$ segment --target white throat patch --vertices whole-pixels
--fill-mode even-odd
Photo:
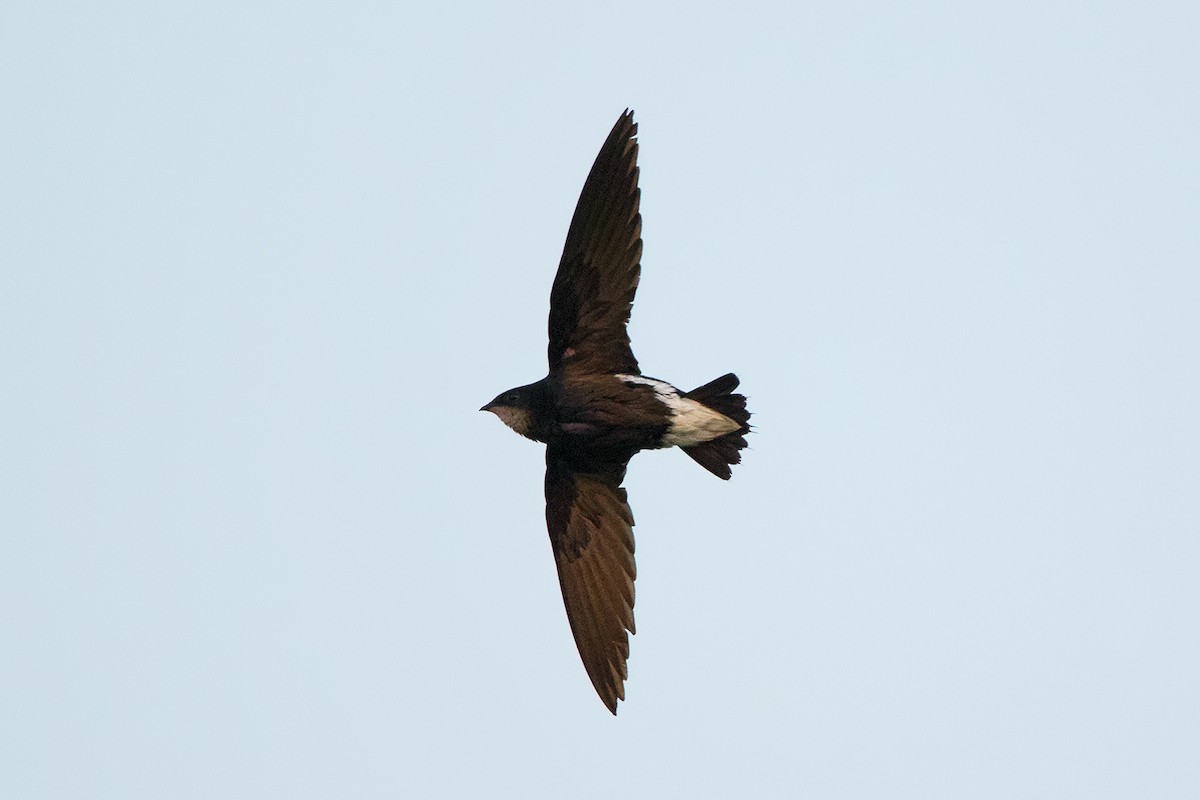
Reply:
[[[677,388],[663,381],[641,376],[617,375],[625,384],[644,385],[653,388],[657,399],[669,410],[671,417],[668,429],[662,440],[662,447],[691,447],[737,430],[741,427],[737,422],[693,399],[683,397]]]
[[[488,409],[493,413],[506,425],[522,436],[529,437],[532,423],[531,415],[528,409],[505,406],[496,406]]]

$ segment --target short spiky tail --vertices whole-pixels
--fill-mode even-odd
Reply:
[[[740,463],[741,457],[739,451],[747,446],[744,435],[750,431],[750,413],[746,408],[746,396],[732,392],[740,385],[736,374],[729,373],[689,392],[682,396],[695,400],[727,417],[740,425],[739,429],[698,445],[681,448],[694,460],[717,477],[727,480],[731,477],[731,465]]]

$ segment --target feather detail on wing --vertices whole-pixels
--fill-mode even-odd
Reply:
[[[638,366],[632,352],[626,328],[640,275],[641,239],[640,193],[638,182],[636,124],[629,109],[618,120],[601,149],[586,180],[571,222],[551,294],[548,357],[551,372],[560,368],[581,372],[638,374]]]
[[[567,615],[583,664],[600,698],[614,715],[618,700],[623,700],[629,650],[628,634],[635,631],[633,612],[636,570],[634,558],[633,518],[624,489],[620,487],[626,464],[578,464],[553,447],[547,449],[546,496],[546,518]]]

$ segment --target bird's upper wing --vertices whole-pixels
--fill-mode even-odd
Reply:
[[[570,225],[560,263],[551,292],[548,357],[551,372],[561,367],[575,372],[639,374],[626,328],[639,279],[642,247],[638,181],[636,127],[629,109],[618,120],[601,149],[586,180]]]
[[[635,575],[633,519],[625,490],[620,487],[627,462],[612,464],[584,464],[552,445],[547,448],[547,468],[545,484],[547,525],[556,562],[567,617],[585,668],[601,700],[615,715],[618,698],[623,700],[629,650],[628,634],[635,631],[633,612]]]

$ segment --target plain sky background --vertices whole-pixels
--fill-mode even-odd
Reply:
[[[1194,798],[1200,795],[1200,18],[1195,2],[662,4],[61,3],[9,1],[0,12],[0,790],[5,798],[621,797],[626,798]],[[641,454],[628,473],[640,568],[627,700],[613,719],[589,686],[565,620],[542,515],[542,451],[476,409],[500,391],[543,375],[548,293],[574,203],[599,145],[627,105],[640,124],[645,253],[631,335],[644,371],[688,388],[734,369],[750,398],[758,433],[731,483],[718,482],[679,452]]]

